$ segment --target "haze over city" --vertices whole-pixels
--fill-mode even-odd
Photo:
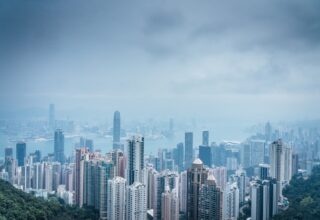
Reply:
[[[301,1],[232,1],[232,4],[216,1],[85,1],[5,1],[1,3],[0,68],[1,72],[0,89],[1,113],[2,117],[47,116],[47,107],[49,103],[55,103],[62,116],[80,119],[106,119],[116,109],[121,110],[127,118],[158,117],[175,117],[200,118],[225,123],[262,122],[269,121],[315,119],[319,118],[319,89],[320,75],[318,74],[320,53],[319,46],[320,32],[319,5],[318,1],[311,1],[306,4]]]
[[[320,219],[320,13],[320,1],[282,0],[246,0],[240,1],[194,0],[40,0],[2,0],[0,7],[0,219],[107,220],[299,220]]]

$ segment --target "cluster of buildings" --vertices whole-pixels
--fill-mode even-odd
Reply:
[[[263,140],[259,139],[249,139],[243,143],[224,142],[219,145],[209,142],[209,131],[202,131],[202,143],[198,148],[194,148],[193,132],[185,132],[185,143],[179,143],[174,149],[159,149],[158,155],[146,155],[144,137],[136,135],[129,138],[124,145],[120,140],[120,113],[116,111],[114,115],[113,150],[105,155],[98,150],[94,151],[92,140],[81,138],[79,146],[75,151],[73,157],[66,158],[64,154],[64,135],[62,130],[58,129],[54,131],[54,153],[42,158],[39,150],[27,156],[26,151],[26,143],[20,142],[16,144],[16,157],[14,157],[12,148],[5,148],[5,162],[0,173],[0,177],[10,182],[17,187],[27,192],[33,192],[38,196],[46,197],[50,194],[54,194],[63,199],[67,204],[80,206],[91,206],[99,210],[101,219],[116,220],[148,219],[163,220],[176,220],[180,219],[195,220],[236,220],[240,215],[244,215],[243,208],[247,207],[251,208],[251,220],[269,220],[280,211],[288,206],[288,202],[282,194],[282,190],[289,182],[292,176],[298,172],[298,156],[293,153],[292,146],[279,139],[271,141],[271,135],[266,133]]]

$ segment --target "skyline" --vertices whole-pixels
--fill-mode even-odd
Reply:
[[[180,220],[235,220],[320,219],[320,20],[320,1],[280,0],[243,1],[193,0],[137,0],[133,1],[117,0],[2,0],[0,6],[0,219],[19,219]]]
[[[320,53],[319,41],[320,37],[320,3],[316,1],[305,2],[295,1],[264,1],[259,3],[252,1],[225,3],[214,1],[204,1],[200,4],[189,1],[138,1],[134,2],[98,1],[88,3],[84,1],[41,1],[8,1],[3,3],[0,12],[1,19],[0,54],[0,100],[2,107],[0,111],[1,118],[15,118],[19,115],[36,116],[47,114],[47,105],[54,102],[64,117],[89,120],[105,118],[117,109],[129,118],[135,119],[140,116],[166,118],[164,117],[207,118],[214,122],[235,123],[248,122],[253,123],[266,121],[318,119],[320,74],[318,74]]]

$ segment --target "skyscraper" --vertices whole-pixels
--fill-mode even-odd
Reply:
[[[209,131],[203,131],[202,134],[202,145],[207,146],[209,146]]]
[[[299,155],[297,153],[293,153],[295,154],[292,154],[292,175],[294,175],[298,174],[299,164]]]
[[[170,192],[174,191],[177,195],[175,196],[178,196],[179,182],[179,177],[178,173],[165,170],[160,173],[156,173],[154,176],[154,189],[153,214],[154,220],[160,220],[164,219],[163,213],[162,200],[162,194],[166,192],[166,191]],[[179,201],[174,202],[178,205],[179,205]]]
[[[265,126],[265,136],[266,142],[269,142],[271,140],[272,128],[270,122],[267,122]]]
[[[180,180],[179,197],[180,202],[179,200],[180,211],[186,214],[187,212],[187,202],[188,186],[187,171],[184,171],[180,173]]]
[[[112,161],[114,165],[115,170],[114,173],[115,176],[119,176],[124,178],[125,176],[125,157],[122,151],[120,150],[113,150],[111,153]]]
[[[120,122],[121,122],[120,119],[120,113],[119,111],[115,111],[114,113],[113,124],[113,149],[119,149],[121,147],[120,138],[121,127]]]
[[[50,104],[49,107],[49,121],[48,119],[49,124],[49,128],[52,130],[56,129],[55,128],[55,108],[54,104]]]
[[[146,220],[147,215],[146,186],[143,184],[138,182],[134,182],[133,184],[127,187],[127,193],[126,220]]]
[[[270,176],[277,179],[280,183],[287,182],[288,184],[291,179],[292,175],[292,151],[291,147],[288,146],[283,143],[281,139],[278,140],[273,142],[270,147]]]
[[[18,166],[24,166],[25,163],[24,162],[26,155],[26,143],[24,142],[18,142],[16,145],[16,157],[18,164]]]
[[[64,155],[64,135],[62,130],[61,129],[57,129],[54,134],[54,155],[55,161],[57,161],[61,163],[64,163],[65,156]]]
[[[173,157],[175,164],[178,168],[178,169],[180,173],[183,169],[184,154],[184,150],[183,147],[184,149],[183,143],[178,143],[176,148],[174,149],[173,150]]]
[[[213,175],[209,175],[206,181],[202,184],[201,185],[199,192],[198,209],[197,218],[193,218],[191,219],[204,220],[222,220],[222,194],[221,189],[217,187],[214,176]]]
[[[108,205],[107,198],[108,200],[107,194],[108,196],[107,188],[108,180],[113,178],[113,169],[114,171],[113,164],[111,163],[103,163],[99,166],[98,167],[98,174],[97,181],[99,186],[98,189],[98,204],[100,215],[100,219],[103,220],[108,219],[108,211],[107,209]]]
[[[274,179],[269,179],[271,180],[257,181],[252,183],[250,188],[251,192],[250,194],[251,198],[251,216],[252,220],[270,220],[278,211],[278,201],[277,197],[278,191],[278,185],[276,180]]]
[[[211,151],[211,147],[206,145],[200,145],[199,148],[199,156],[200,160],[202,160],[205,166],[206,165],[207,167],[211,167],[212,163],[211,156],[212,156]]]
[[[6,147],[5,150],[5,158],[13,158],[13,149],[10,147]]]
[[[204,168],[202,161],[200,159],[196,159],[192,164],[192,167],[188,169],[187,174],[187,219],[190,220],[194,220],[198,219],[198,215],[199,207],[198,208],[199,200],[199,194],[201,185],[205,183],[208,177],[208,170]]]
[[[163,194],[162,192],[161,199],[161,213],[162,219],[167,220],[179,220],[179,200],[178,195],[175,188],[173,191],[170,191],[168,187]]]
[[[259,164],[259,178],[260,180],[264,180],[268,178],[269,177],[269,173],[270,167],[268,164]]]
[[[116,177],[113,179],[108,181],[108,187],[107,194],[108,200],[107,204],[108,208],[107,207],[108,213],[108,220],[125,220],[125,209],[126,199],[125,200],[126,193],[126,181],[124,178],[120,177]]]
[[[243,170],[241,169],[236,171],[236,180],[239,190],[239,201],[241,205],[245,202],[246,190],[246,172]]]
[[[223,219],[238,219],[239,211],[239,190],[237,184],[237,182],[232,182],[234,183],[227,183],[225,191],[223,193]]]
[[[141,179],[142,171],[144,167],[144,138],[139,136],[133,136],[132,138],[128,140],[128,150],[127,157],[128,155],[127,172],[127,179],[128,185],[132,185],[135,181],[142,182]]]
[[[191,132],[186,132],[185,135],[185,169],[191,168],[190,167],[192,163],[193,157],[193,133]]]
[[[76,149],[76,159],[75,157],[76,162],[75,179],[75,195],[76,201],[75,199],[76,204],[82,207],[83,203],[84,182],[84,167],[85,157],[88,152],[88,149],[86,148],[79,148],[81,149]]]

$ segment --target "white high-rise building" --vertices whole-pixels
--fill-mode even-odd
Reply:
[[[33,180],[33,185],[32,183],[33,187],[31,188],[36,189],[43,189],[44,175],[43,176],[44,172],[44,168],[43,163],[35,163],[33,166],[33,175],[32,173],[33,177],[32,176]]]
[[[146,188],[144,184],[138,182],[134,182],[133,184],[127,187],[127,199],[126,216],[126,220],[146,220],[147,216],[147,209]]]
[[[180,173],[180,181],[179,196],[180,202],[179,200],[180,207],[180,211],[186,213],[187,211],[187,179],[187,171],[184,171]]]
[[[292,151],[291,147],[288,146],[283,143],[281,139],[278,140],[273,142],[270,147],[270,163],[271,167],[270,168],[270,173],[271,177],[275,178],[282,183],[283,181],[288,182],[291,180],[292,174]]]
[[[126,187],[126,181],[124,178],[120,177],[116,177],[113,179],[108,181],[108,187],[107,194],[108,200],[107,204],[108,208],[107,207],[108,213],[108,220],[125,220],[125,209],[126,201],[125,203]]]
[[[227,168],[225,167],[216,167],[209,170],[210,175],[211,174],[215,177],[217,186],[222,190],[224,190],[227,182]]]
[[[142,178],[142,173],[141,173],[144,167],[144,138],[139,136],[133,136],[132,138],[128,140],[128,150],[127,155],[128,159],[127,164],[127,182],[129,186],[135,182],[144,182],[140,179]]]
[[[232,182],[234,183],[227,183],[225,191],[223,193],[223,219],[226,220],[237,220],[239,215],[239,190],[237,186],[237,182]]]
[[[280,186],[277,197],[281,199],[282,201],[282,190],[283,186],[289,183],[292,177],[292,149],[291,147],[284,144],[281,139],[278,140],[273,142],[270,147],[270,176],[278,181]]]
[[[52,190],[53,176],[53,174],[52,165],[50,164],[45,164],[44,177],[45,186],[44,188],[49,192],[53,191]]]

